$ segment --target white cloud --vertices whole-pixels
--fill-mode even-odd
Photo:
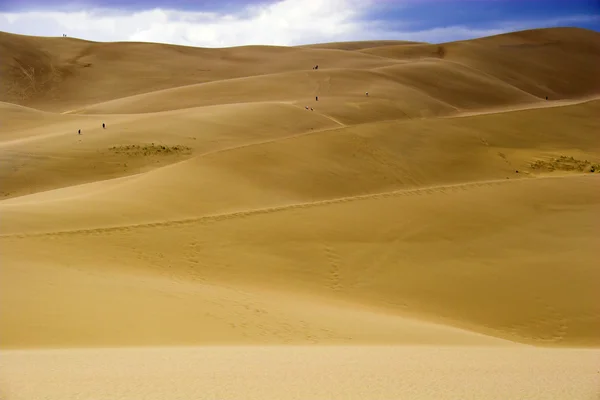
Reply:
[[[236,10],[236,14],[194,12],[159,9],[118,14],[108,10],[93,10],[85,12],[40,12],[0,13],[0,30],[25,34],[45,36],[60,36],[65,32],[68,36],[97,41],[147,41],[211,47],[215,47],[256,44],[291,45],[333,40],[347,40],[361,38],[367,28],[367,23],[359,19],[369,4],[369,0],[284,0],[276,3],[249,6],[244,10]]]
[[[249,6],[230,14],[213,12],[194,12],[159,9],[136,12],[120,12],[116,10],[93,10],[82,12],[42,12],[0,13],[0,30],[22,34],[46,36],[60,36],[65,32],[68,36],[97,41],[135,41],[156,42],[207,47],[223,47],[254,44],[291,45],[335,41],[390,39],[441,42],[491,35],[509,31],[540,26],[551,26],[576,23],[589,16],[578,16],[549,21],[535,21],[516,23],[505,23],[489,29],[472,29],[468,27],[454,26],[415,31],[407,30],[408,25],[400,21],[395,21],[392,28],[388,23],[364,20],[376,0],[283,0],[275,3]]]

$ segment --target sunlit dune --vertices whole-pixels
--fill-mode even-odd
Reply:
[[[366,398],[591,399],[597,394],[600,336],[597,254],[600,243],[600,76],[600,33],[581,29],[559,28],[525,31],[467,41],[439,44],[392,41],[330,43],[293,47],[259,46],[207,49],[144,43],[97,43],[68,38],[40,38],[0,33],[1,82],[0,87],[0,332],[0,399],[309,398]]]

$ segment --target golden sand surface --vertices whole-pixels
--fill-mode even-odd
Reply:
[[[445,44],[375,41],[288,47],[265,46],[207,49],[147,43],[98,43],[72,39],[0,35],[0,74],[0,152],[0,399],[306,398],[467,399],[599,399],[600,303],[598,299],[600,231],[600,33],[581,29],[555,27]]]

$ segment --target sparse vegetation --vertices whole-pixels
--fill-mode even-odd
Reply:
[[[554,170],[567,171],[592,172],[592,173],[600,171],[600,164],[591,162],[587,160],[578,160],[571,156],[569,157],[562,155],[557,158],[552,158],[548,160],[537,160],[531,163],[530,165],[532,169],[537,170],[556,171]]]
[[[12,69],[12,78],[7,88],[7,94],[20,104],[28,100],[41,92],[49,92],[54,89],[54,85],[62,81],[62,72],[51,62],[47,67],[43,68],[24,64],[15,59]]]
[[[191,150],[191,148],[183,145],[176,145],[172,146],[164,145],[159,145],[152,143],[153,144],[137,145],[123,145],[110,147],[110,150],[114,152],[119,154],[138,155],[148,156],[155,155],[161,155],[176,154],[189,153]]]

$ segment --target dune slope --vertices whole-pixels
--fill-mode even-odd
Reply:
[[[193,294],[234,301],[235,295],[212,295],[213,286],[235,287],[261,297],[270,292],[322,297],[357,304],[348,310],[366,307],[395,315],[440,322],[518,341],[538,344],[597,345],[600,312],[594,300],[597,275],[592,263],[600,235],[592,217],[600,210],[596,175],[472,183],[305,204],[136,226],[2,237],[4,282],[12,282],[2,293],[4,345],[50,345],[57,340],[69,342],[60,326],[77,324],[75,342],[83,344],[130,344],[119,320],[126,307],[150,307],[152,319],[137,310],[126,319],[144,332],[151,344],[181,342],[194,331],[192,320],[179,306],[177,314],[169,311],[169,303],[187,302]],[[143,328],[160,318],[163,307],[173,329],[178,323],[188,327],[170,332]],[[248,315],[243,331],[261,323],[253,308],[242,307],[241,315]],[[154,289],[154,294],[137,294],[158,278],[156,285],[175,285],[176,289]],[[133,287],[124,277],[102,283],[102,275],[117,276],[126,272],[136,276]],[[118,301],[117,290],[124,285],[130,288],[123,293],[140,300]],[[220,318],[234,310],[218,301]],[[405,342],[407,337],[397,332],[386,340]],[[285,301],[263,301],[270,316],[269,304],[283,306]],[[203,310],[201,301],[192,301],[194,314]],[[308,323],[321,316],[321,312],[302,318]],[[342,328],[356,342],[362,336]],[[36,292],[35,302],[29,304],[27,293]],[[212,325],[200,318],[203,333]],[[97,309],[93,319],[84,317],[91,309]],[[210,303],[202,313],[214,316]],[[493,214],[489,212],[491,198],[495,199]],[[45,328],[32,329],[29,321]],[[578,261],[576,269],[570,261],[575,256]],[[377,333],[364,339],[377,341]],[[437,340],[449,340],[450,336],[443,334]],[[167,292],[172,300],[160,301]],[[254,341],[251,335],[239,341]],[[376,332],[391,332],[388,327]]]
[[[434,45],[430,44],[398,45],[382,46],[360,50],[365,53],[400,60],[438,60],[444,64],[457,63],[488,75],[538,98],[554,100],[596,94],[600,91],[600,78],[596,72],[596,66],[600,61],[600,32],[574,28],[553,28],[523,31],[466,41]],[[496,95],[495,91],[490,89],[489,96]]]
[[[262,46],[207,49],[147,43],[98,43],[69,38],[41,38],[0,33],[0,110],[0,398],[79,398],[92,393],[110,398],[186,398],[213,395],[220,398],[365,398],[364,386],[371,397],[460,398],[591,398],[597,378],[600,308],[597,298],[600,196],[600,82],[595,71],[600,61],[600,33],[580,29],[560,28],[518,32],[467,41],[438,44],[378,41],[331,43],[292,47]]]
[[[600,196],[600,81],[595,72],[600,61],[600,33],[580,29],[559,28],[517,32],[467,41],[437,44],[393,41],[330,43],[293,47],[259,46],[207,49],[148,43],[99,43],[70,38],[41,38],[0,33],[0,113],[0,396],[4,399],[147,398],[362,398],[366,397],[517,399],[591,398],[597,389],[600,307],[597,299]]]
[[[335,50],[268,46],[246,46],[223,49],[208,49],[148,43],[98,43],[69,38],[42,38],[0,33],[0,58],[9,61],[1,66],[0,73],[3,77],[0,93],[0,101],[8,101],[52,111],[67,111],[76,107],[147,92],[205,82],[297,70],[308,70],[318,63],[324,68],[365,68],[392,65],[395,61],[356,52],[343,52]]]
[[[62,157],[25,161],[23,156],[16,160],[39,172],[35,177],[48,188],[56,181],[64,185],[77,179],[91,183],[24,196],[17,196],[19,187],[32,188],[26,169],[20,174],[5,171],[5,190],[13,189],[17,194],[0,203],[3,216],[2,233],[53,231],[58,217],[64,229],[88,228],[171,220],[255,208],[278,206],[437,185],[454,184],[463,182],[539,176],[550,171],[539,167],[562,157],[574,157],[579,163],[575,172],[583,173],[600,161],[600,146],[594,135],[600,128],[600,124],[588,116],[600,112],[600,100],[574,105],[446,119],[377,122],[351,126],[340,126],[318,114],[308,113],[285,104],[241,105],[187,111],[145,117],[110,125],[110,129],[91,139],[71,135],[53,139],[45,148]],[[172,146],[189,145],[190,151],[151,154],[151,149],[125,148],[135,142],[142,143],[155,142]],[[128,180],[116,179],[94,182],[109,173],[125,175],[139,166],[153,170],[132,175]],[[226,124],[210,125],[232,111],[245,118],[239,127],[233,120]],[[110,143],[127,132],[128,139],[116,150],[110,150]],[[262,131],[271,120],[278,129]],[[77,154],[87,148],[86,162]],[[197,123],[204,126],[203,132],[195,133]],[[135,201],[139,197],[152,198],[151,202]],[[162,168],[166,162],[175,163],[168,168]],[[68,147],[69,142],[77,143],[77,148]],[[26,148],[32,143],[26,142],[19,146]],[[159,119],[169,120],[163,126]],[[91,151],[102,145],[102,151]],[[119,213],[109,212],[115,206]],[[287,128],[279,118],[287,120]]]

